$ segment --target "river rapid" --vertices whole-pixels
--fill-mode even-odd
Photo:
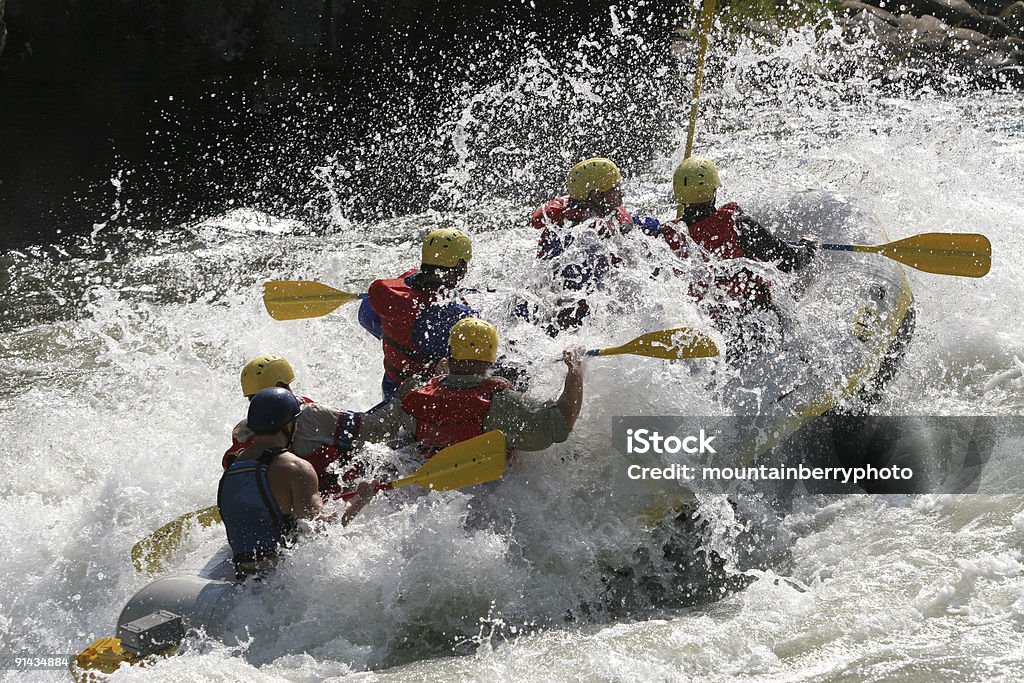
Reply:
[[[469,491],[380,497],[352,524],[304,540],[269,581],[247,589],[235,623],[248,625],[247,639],[232,647],[194,634],[180,653],[149,668],[120,670],[111,680],[779,680],[1019,680],[1024,668],[1024,494],[1024,453],[996,452],[982,476],[983,489],[1005,494],[808,497],[762,535],[763,544],[742,546],[733,509],[716,497],[701,498],[704,544],[721,550],[728,572],[745,573],[745,585],[714,600],[652,599],[648,584],[668,581],[672,564],[648,556],[658,547],[650,518],[607,496],[612,416],[719,411],[687,364],[620,356],[588,363],[582,418],[567,443],[516,458],[502,482]],[[452,150],[429,211],[380,221],[351,220],[334,181],[352,171],[326,161],[308,172],[323,180],[331,227],[324,230],[240,206],[222,216],[155,232],[95,224],[91,235],[23,248],[0,256],[0,441],[5,471],[0,486],[0,652],[71,653],[112,632],[122,605],[149,580],[133,570],[128,552],[136,541],[179,514],[212,504],[230,429],[246,411],[237,376],[245,360],[266,353],[284,354],[296,367],[298,392],[334,406],[364,411],[379,400],[380,345],[357,325],[352,305],[319,319],[276,323],[263,310],[260,285],[270,279],[311,279],[353,292],[414,265],[421,234],[444,224],[473,233],[475,253],[467,285],[499,290],[470,297],[521,359],[548,359],[568,345],[603,346],[676,323],[709,326],[670,278],[651,279],[647,268],[625,270],[581,331],[554,339],[509,315],[510,291],[549,305],[547,268],[533,260],[537,235],[526,223],[535,202],[488,194],[489,160],[499,156],[507,178],[529,184],[536,175],[530,145],[546,146],[543,128],[501,136],[502,116],[539,100],[577,105],[588,116],[609,95],[583,59],[568,71],[528,56],[510,74],[464,95],[429,143]],[[855,73],[835,83],[823,75],[832,63],[812,33],[797,33],[776,48],[743,46],[722,62],[700,125],[697,150],[718,160],[726,197],[756,212],[806,188],[834,192],[874,215],[893,239],[927,231],[982,232],[993,242],[993,271],[978,281],[907,272],[916,298],[918,328],[904,365],[878,412],[941,415],[1016,415],[1024,408],[1024,380],[1007,372],[1023,362],[1024,104],[1019,93],[945,94],[894,91]],[[663,144],[643,170],[626,175],[627,204],[639,213],[671,218],[671,175],[686,138],[684,106],[650,92],[633,114],[639,127],[657,110],[669,110]],[[224,542],[220,526],[192,533],[173,567],[198,566]],[[557,395],[563,367],[538,361],[530,391],[539,398]],[[767,81],[750,75],[764,51],[783,70]],[[613,578],[642,563],[635,575],[609,599]],[[657,259],[633,233],[627,243],[640,257]],[[36,672],[31,680],[61,680],[66,672]]]

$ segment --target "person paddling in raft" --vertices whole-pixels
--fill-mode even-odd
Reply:
[[[556,401],[538,402],[527,398],[513,389],[507,380],[489,375],[498,353],[499,339],[496,327],[478,318],[464,318],[452,328],[449,341],[450,351],[447,374],[433,378],[423,386],[371,413],[349,415],[351,422],[339,441],[342,448],[351,447],[353,440],[377,442],[388,440],[403,432],[416,440],[427,458],[442,449],[492,430],[502,430],[510,450],[539,451],[566,440],[580,413],[583,398],[582,349],[567,350],[562,357],[568,369],[561,394]]]
[[[384,374],[381,386],[385,403],[394,396],[402,383],[414,378],[425,379],[439,362],[446,357],[449,332],[457,321],[477,314],[466,302],[454,298],[454,291],[467,272],[468,264],[472,257],[472,241],[465,232],[452,228],[442,228],[429,233],[423,241],[420,268],[408,270],[395,278],[374,281],[360,307],[358,317],[361,326],[381,340],[384,357]]]
[[[719,323],[743,338],[742,347],[755,342],[764,333],[751,330],[757,327],[748,313],[768,310],[778,315],[768,281],[741,265],[729,263],[738,258],[772,263],[782,272],[792,272],[805,268],[813,262],[818,244],[814,238],[804,237],[795,246],[786,243],[744,212],[738,204],[732,202],[716,207],[717,191],[721,184],[717,168],[710,159],[692,156],[680,162],[673,175],[673,190],[677,205],[677,218],[661,225],[660,234],[675,254],[682,259],[701,258],[708,266],[710,277],[691,284],[690,292]]]
[[[318,475],[311,464],[291,451],[302,409],[300,402],[288,388],[274,387],[261,390],[250,401],[246,423],[255,434],[248,446],[231,456],[218,488],[217,503],[231,549],[238,580],[265,570],[273,565],[281,547],[286,546],[294,540],[298,519],[315,519],[321,515],[323,504],[318,488]],[[377,489],[373,482],[361,482],[347,501],[340,521],[344,526],[372,499]]]
[[[362,470],[344,457],[337,468],[329,467],[340,459],[336,437],[343,412],[314,402],[311,398],[298,397],[301,409],[296,425],[290,450],[312,465],[318,477],[318,487],[322,495],[335,497],[341,494],[343,484],[350,483],[362,475]],[[241,375],[241,386],[243,395],[250,400],[262,390],[275,387],[291,390],[291,385],[295,380],[295,373],[290,363],[281,355],[265,355],[253,359],[244,366]],[[227,469],[231,457],[248,447],[254,441],[255,433],[246,420],[242,420],[233,428],[232,443],[222,457],[222,468]]]
[[[622,179],[621,172],[612,160],[595,156],[575,164],[569,172],[566,181],[568,194],[556,197],[534,211],[531,217],[531,225],[541,231],[537,258],[557,262],[582,235],[583,225],[588,223],[599,239],[610,239],[637,226],[647,234],[653,236],[660,234],[658,221],[653,218],[634,217],[623,204]],[[610,269],[621,261],[617,255],[590,244],[579,250],[574,249],[569,263],[556,265],[556,274],[565,290],[575,292],[590,291],[606,277]],[[553,337],[561,330],[579,326],[590,311],[586,298],[572,302],[572,296],[560,302],[570,304],[559,310],[548,332]],[[521,317],[530,318],[529,311],[521,310]]]

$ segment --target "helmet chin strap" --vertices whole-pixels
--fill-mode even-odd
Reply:
[[[285,445],[286,449],[290,450],[294,441],[294,437],[297,427],[296,420],[291,422],[292,427],[290,431],[287,430],[287,426],[284,428],[282,428],[282,432],[286,434],[287,438],[287,441]]]

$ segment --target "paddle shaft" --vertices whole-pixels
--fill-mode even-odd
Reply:
[[[713,16],[716,0],[704,0],[701,25],[699,37],[699,51],[695,71],[687,139],[686,144],[684,158],[689,158],[692,152],[699,109],[699,99],[703,72],[708,43],[708,38],[713,22]]]
[[[858,247],[861,247],[862,252],[867,250],[863,248],[864,245],[845,244],[833,243],[820,243],[816,246],[821,249],[841,251],[848,251],[853,252],[858,251]],[[800,242],[788,241],[785,243],[795,247],[800,246]]]
[[[706,358],[718,355],[719,351],[710,338],[687,328],[672,328],[644,334],[620,346],[585,350],[584,357],[591,357],[621,355],[634,355],[664,359],[680,360],[696,358]],[[682,333],[690,338],[690,343],[682,346],[678,346],[676,337]],[[562,358],[551,359],[557,362]]]
[[[376,482],[375,490],[379,492],[393,490],[394,488],[392,482]],[[340,498],[343,500],[348,500],[352,498],[356,495],[356,491],[352,491],[341,494]]]
[[[923,233],[885,244],[873,245],[823,243],[818,246],[823,249],[860,253],[872,253],[880,255],[921,271],[937,274],[978,278],[987,274],[991,266],[991,244],[984,235],[971,233]]]

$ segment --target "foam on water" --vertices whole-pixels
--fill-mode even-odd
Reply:
[[[607,496],[611,416],[718,410],[686,365],[625,357],[592,361],[587,371],[585,410],[570,441],[541,453],[520,455],[502,481],[474,491],[426,495],[404,492],[377,499],[352,526],[308,538],[266,583],[248,587],[236,619],[243,645],[229,646],[194,636],[183,654],[145,670],[122,670],[115,680],[317,680],[358,676],[388,679],[637,678],[720,680],[1011,678],[1024,667],[1024,499],[1020,496],[853,497],[803,500],[757,547],[741,549],[733,509],[715,498],[701,499],[710,538],[734,570],[747,552],[769,562],[750,585],[707,605],[634,608],[625,622],[607,601],[611,571],[638,565],[637,547],[658,548],[648,521],[632,505]],[[483,315],[500,321],[515,356],[552,359],[570,342],[599,347],[674,323],[708,326],[670,278],[649,279],[647,269],[626,273],[595,301],[595,314],[581,332],[552,340],[532,325],[510,319],[508,289],[549,306],[548,269],[533,260],[536,233],[526,226],[527,204],[489,196],[479,171],[489,150],[511,163],[511,177],[535,178],[530,139],[520,129],[503,140],[494,112],[528,105],[541,82],[562,105],[594,101],[599,74],[582,62],[567,74],[533,55],[507,79],[472,93],[439,134],[457,153],[436,200],[448,209],[376,224],[350,224],[339,207],[337,233],[325,234],[243,209],[195,226],[173,227],[158,235],[104,229],[73,245],[36,248],[4,256],[4,320],[11,328],[0,340],[0,436],[6,473],[0,482],[0,651],[73,652],[111,631],[123,603],[149,579],[133,573],[130,546],[162,523],[213,501],[222,450],[244,407],[236,376],[246,359],[268,352],[286,355],[297,368],[299,392],[335,406],[366,410],[379,397],[380,345],[358,327],[352,307],[311,321],[274,322],[262,310],[259,285],[267,279],[314,279],[351,291],[415,263],[417,238],[428,228],[450,223],[472,230],[477,241],[469,285],[503,290],[474,297]],[[770,56],[791,65],[774,91],[743,80],[756,49],[741,49],[702,123],[699,148],[720,159],[725,194],[756,211],[807,187],[838,192],[874,213],[893,239],[924,231],[983,231],[993,242],[993,273],[977,282],[910,272],[918,309],[918,334],[883,409],[924,414],[1016,414],[1024,403],[1021,383],[986,384],[1023,356],[1019,255],[1024,247],[1024,137],[1019,96],[891,98],[803,76],[828,63],[810,34],[799,33]],[[625,187],[632,206],[669,218],[670,173],[686,133],[677,129],[649,172],[632,176]],[[195,532],[176,560],[178,566],[198,565],[222,544],[220,529]],[[531,393],[553,397],[561,384],[562,366],[538,361]],[[1019,477],[1021,453],[996,453],[986,477]],[[643,258],[648,243],[633,233],[620,248]],[[671,561],[645,560],[655,580],[669,577]],[[644,607],[638,586],[626,597]]]

